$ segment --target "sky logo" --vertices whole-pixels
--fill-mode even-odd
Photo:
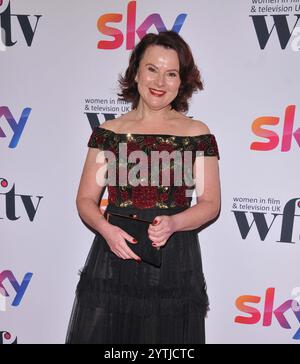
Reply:
[[[0,272],[0,295],[2,295],[6,297],[10,296],[3,284],[5,281],[11,285],[15,291],[16,294],[12,302],[12,306],[18,306],[21,302],[30,282],[33,275],[34,274],[29,272],[25,274],[23,279],[21,283],[19,283],[14,275],[11,271],[7,270]]]
[[[7,106],[3,106],[1,107],[0,108],[0,121],[3,116],[5,118],[13,133],[13,135],[8,146],[10,148],[15,148],[18,144],[25,127],[26,124],[28,120],[29,115],[32,109],[30,108],[24,108],[18,123],[15,119],[9,108]],[[6,138],[7,136],[3,130],[0,125],[0,138]]]
[[[133,49],[135,45],[135,35],[136,33],[141,40],[144,37],[150,27],[155,26],[158,32],[164,31],[168,30],[159,13],[154,13],[146,17],[146,18],[137,28],[136,23],[136,1],[130,1],[127,6],[126,39],[126,49],[129,50]],[[100,33],[114,38],[114,40],[100,40],[98,43],[98,49],[117,49],[123,44],[124,38],[123,32],[119,29],[107,25],[107,23],[120,23],[123,19],[122,13],[107,13],[100,16],[97,23],[97,27]],[[179,33],[188,14],[182,13],[177,16],[171,30]]]
[[[280,118],[276,116],[263,116],[255,119],[252,125],[252,130],[254,134],[260,137],[267,139],[269,141],[263,142],[252,142],[250,148],[251,150],[264,151],[268,151],[273,150],[278,147],[280,141],[281,135],[275,132],[265,128],[262,126],[273,125],[279,125]],[[293,137],[297,143],[297,144],[300,149],[300,126],[294,132],[294,126],[296,106],[294,105],[290,105],[286,107],[285,113],[280,150],[283,152],[287,152],[290,151]]]
[[[266,290],[264,303],[264,307],[262,312],[258,309],[248,304],[257,304],[261,302],[261,297],[252,295],[245,295],[238,297],[235,303],[237,308],[242,312],[243,312],[250,316],[241,316],[243,315],[236,316],[234,320],[236,323],[252,325],[258,323],[262,316],[262,326],[271,326],[273,315],[275,317],[281,327],[287,329],[292,329],[290,324],[285,316],[285,313],[290,310],[293,312],[300,325],[300,312],[299,291],[293,290],[297,296],[293,299],[289,299],[282,303],[278,307],[274,308],[275,294],[275,288],[271,287]],[[292,339],[300,340],[300,326],[294,335]]]

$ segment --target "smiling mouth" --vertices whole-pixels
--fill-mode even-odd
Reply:
[[[167,92],[158,90],[150,88],[149,89],[150,93],[154,96],[160,97],[164,95],[164,94]]]

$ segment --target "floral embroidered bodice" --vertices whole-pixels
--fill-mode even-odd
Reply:
[[[190,193],[194,188],[191,183],[187,183],[187,179],[181,178],[180,185],[178,183],[178,174],[175,173],[180,164],[180,170],[184,170],[184,163],[189,159],[179,158],[170,158],[170,164],[157,163],[155,171],[153,159],[151,159],[155,152],[160,153],[165,151],[169,153],[176,152],[179,156],[185,154],[182,152],[189,152],[191,157],[192,164],[186,168],[186,172],[192,176],[192,168],[197,152],[206,157],[216,156],[220,160],[216,137],[212,134],[205,134],[194,136],[181,136],[158,134],[129,134],[116,133],[110,130],[100,127],[95,127],[88,142],[88,147],[97,148],[100,150],[112,152],[115,156],[115,160],[108,159],[108,171],[114,167],[116,171],[116,183],[110,183],[108,177],[108,203],[121,207],[152,208],[150,207],[166,208],[178,206],[190,207],[192,198]],[[140,177],[141,182],[137,185],[129,182],[131,181],[130,172],[131,168],[138,166],[138,162],[129,158],[130,153],[138,151],[144,152],[148,163],[141,166],[136,176]],[[126,147],[126,155],[120,153],[120,144]],[[122,178],[126,178],[127,183],[117,183]]]

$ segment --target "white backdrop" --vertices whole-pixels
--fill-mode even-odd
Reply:
[[[267,5],[267,1],[241,0],[166,0],[138,1],[110,0],[70,1],[0,0],[0,25],[2,29],[0,45],[0,259],[0,343],[63,343],[73,302],[79,270],[83,265],[93,239],[93,233],[83,225],[76,211],[75,197],[92,127],[110,117],[126,112],[126,105],[117,104],[117,77],[126,68],[131,46],[143,32],[157,31],[155,24],[171,29],[177,17],[185,13],[179,32],[190,45],[203,76],[206,90],[194,96],[188,115],[205,122],[217,139],[220,152],[220,168],[222,188],[222,209],[217,221],[199,234],[211,308],[206,323],[207,343],[300,343],[300,313],[298,304],[300,297],[299,252],[300,212],[299,179],[300,117],[299,112],[300,2],[289,0]],[[105,35],[107,26],[118,29],[117,36]],[[106,40],[111,49],[98,48],[98,42]],[[106,13],[117,13],[120,20],[104,17]]]

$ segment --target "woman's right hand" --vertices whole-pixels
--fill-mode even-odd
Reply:
[[[109,246],[112,252],[122,259],[134,259],[139,262],[141,262],[141,258],[132,251],[127,244],[125,238],[129,243],[134,244],[138,243],[135,238],[130,235],[125,231],[119,227],[112,224],[109,224],[106,228],[104,233],[102,230],[101,234],[104,238]]]

